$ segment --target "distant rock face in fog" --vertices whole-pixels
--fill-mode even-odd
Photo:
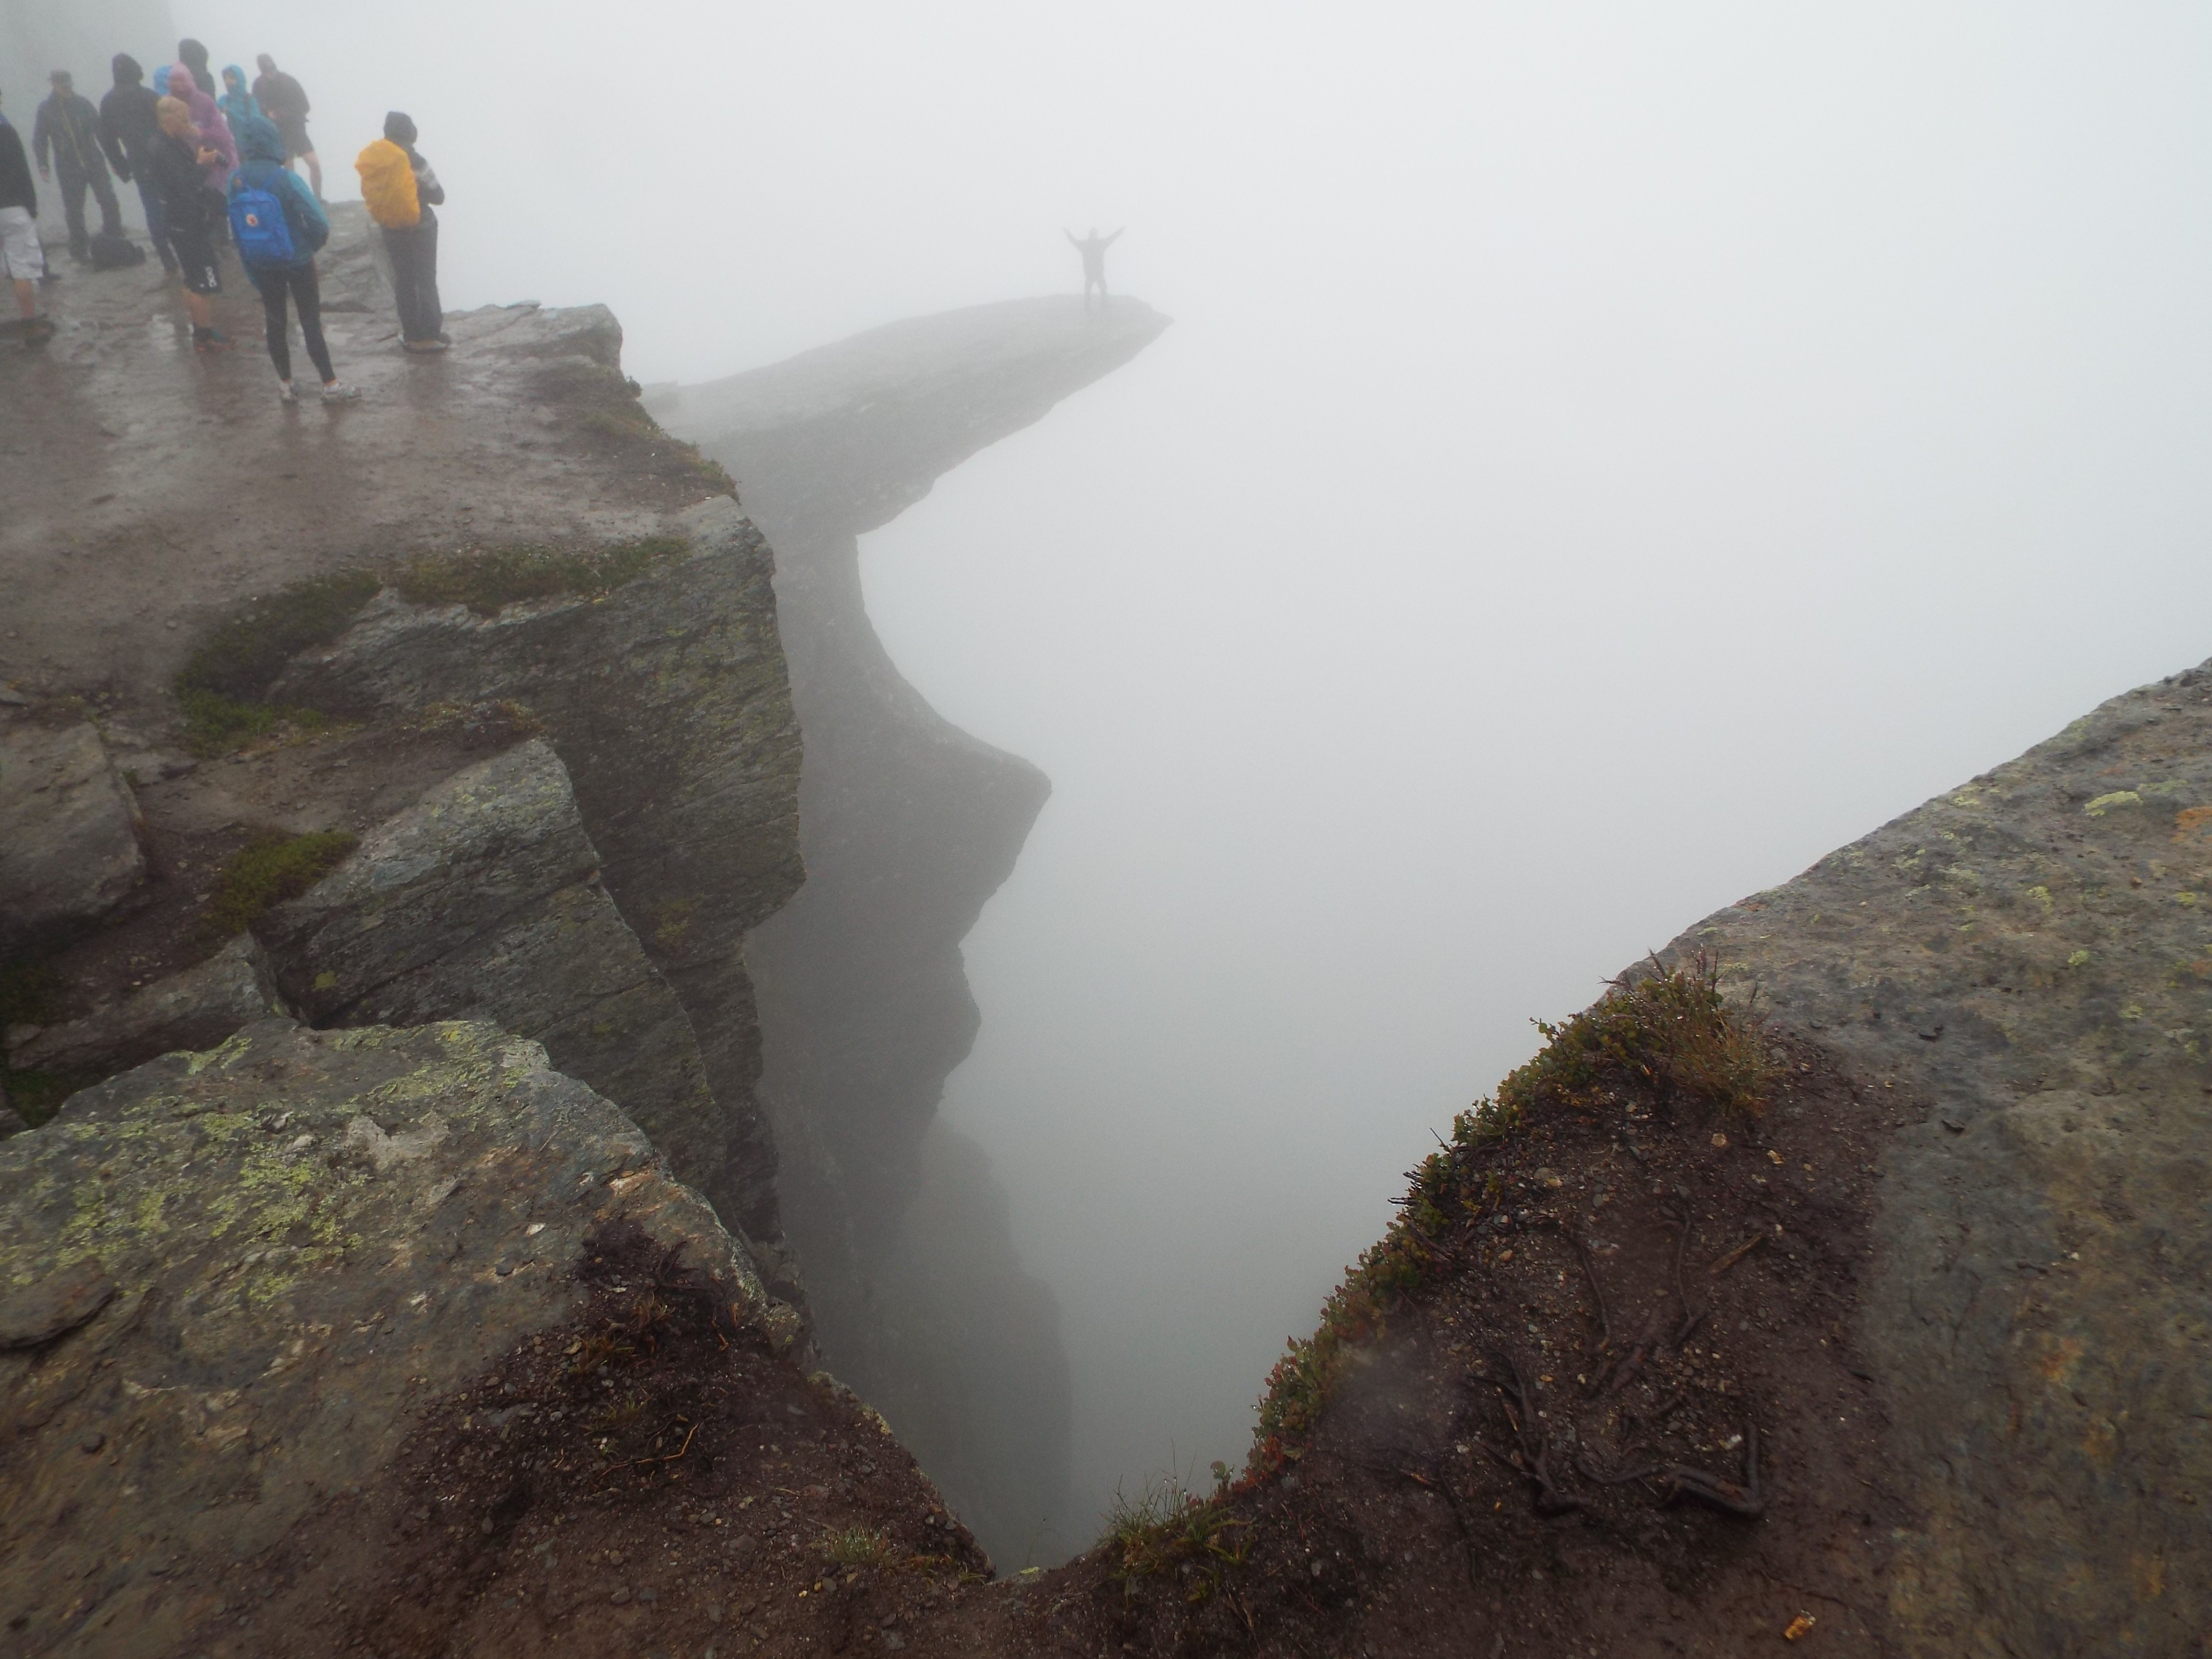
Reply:
[[[777,549],[779,618],[805,749],[800,793],[805,887],[753,936],[748,958],[760,996],[766,1060],[761,1087],[780,1148],[784,1220],[800,1255],[823,1351],[834,1370],[886,1414],[1003,1565],[1019,1566],[1041,1518],[1065,1510],[1070,1450],[1069,1379],[1049,1292],[1022,1273],[1006,1238],[1004,1206],[981,1151],[932,1129],[946,1077],[969,1054],[978,1024],[958,945],[1012,868],[1050,786],[1036,767],[980,742],[939,717],[890,662],[865,611],[857,540],[923,497],[943,471],[1043,416],[1060,398],[1124,363],[1161,332],[1168,319],[1133,301],[1091,314],[1071,297],[986,306],[899,323],[726,380],[648,393],[652,413],[733,472],[748,510]]]

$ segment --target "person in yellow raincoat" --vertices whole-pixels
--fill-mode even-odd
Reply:
[[[428,355],[445,351],[452,343],[443,329],[441,302],[436,284],[437,221],[434,208],[447,199],[435,173],[415,148],[417,129],[408,114],[392,111],[386,118],[384,137],[363,148],[355,162],[369,214],[380,228],[390,258],[404,349],[413,355]]]

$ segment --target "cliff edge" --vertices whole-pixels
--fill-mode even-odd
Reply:
[[[760,1090],[781,1149],[785,1221],[806,1265],[810,1303],[830,1364],[888,1415],[995,1553],[1018,1561],[1043,1517],[1064,1515],[1072,1431],[1070,1386],[1050,1293],[1018,1269],[986,1156],[934,1121],[946,1076],[967,1056],[979,1024],[958,948],[988,900],[1008,876],[1050,787],[1039,770],[945,722],[901,676],[869,622],[859,572],[859,538],[923,497],[939,476],[1133,357],[1168,327],[1168,319],[1128,298],[1094,313],[1073,298],[1036,298],[908,319],[721,381],[648,391],[646,407],[738,477],[750,512],[776,546],[778,619],[806,749],[799,794],[805,887],[751,937],[747,960],[760,995],[765,1059]]]

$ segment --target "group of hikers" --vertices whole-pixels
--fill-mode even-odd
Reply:
[[[216,325],[213,300],[222,292],[222,259],[233,254],[263,302],[268,348],[284,403],[295,403],[288,312],[295,313],[325,403],[349,403],[361,394],[336,374],[323,331],[316,256],[330,236],[320,164],[306,127],[311,105],[301,83],[264,53],[252,84],[235,64],[214,76],[204,45],[183,39],[174,62],[156,67],[150,87],[141,63],[125,52],[112,59],[113,85],[96,109],[64,69],[51,73],[52,94],[38,106],[30,146],[41,181],[58,173],[72,258],[100,270],[143,262],[144,256],[125,235],[112,178],[137,185],[151,242],[166,271],[180,282],[198,352],[230,350],[232,343]],[[380,227],[389,258],[405,352],[428,356],[449,348],[436,282],[436,213],[445,191],[416,145],[417,128],[406,114],[394,111],[355,162],[370,216]],[[13,282],[25,347],[43,344],[58,329],[38,308],[37,286],[58,282],[37,234],[38,192],[20,134],[0,110],[0,276]],[[100,210],[101,231],[88,232],[87,194]]]

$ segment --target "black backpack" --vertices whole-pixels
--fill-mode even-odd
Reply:
[[[146,257],[146,250],[121,234],[99,234],[90,239],[90,256],[93,267],[96,271],[124,268],[144,263]]]

